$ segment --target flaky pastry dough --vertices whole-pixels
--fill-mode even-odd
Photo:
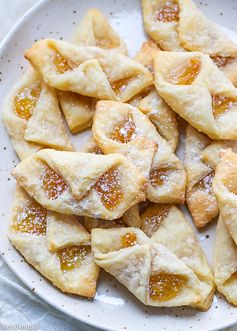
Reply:
[[[61,150],[74,150],[66,129],[63,123],[62,118],[55,93],[53,89],[44,83],[44,82],[36,73],[32,68],[29,68],[20,80],[13,88],[4,101],[3,114],[4,123],[11,138],[13,146],[20,159],[22,159],[38,151],[43,148],[49,147]]]
[[[124,55],[111,51],[104,50],[97,47],[78,47],[68,42],[49,39],[36,42],[30,49],[25,52],[25,57],[32,65],[43,77],[48,84],[60,90],[75,92],[84,95],[101,99],[107,99],[116,100],[124,102],[130,99],[152,83],[152,75],[144,66]]]
[[[199,293],[202,283],[191,269],[180,259],[169,250],[163,246],[148,238],[140,229],[131,228],[109,229],[93,229],[91,235],[92,250],[97,264],[115,277],[125,286],[142,302],[147,305],[160,307],[164,306],[168,307],[175,306],[189,305],[194,306],[200,299]]]
[[[136,108],[130,105],[112,101],[99,101],[96,106],[96,110],[92,129],[95,141],[105,154],[120,152],[130,159],[141,171],[148,181],[147,192],[147,197],[150,201],[164,203],[173,201],[175,203],[183,203],[184,199],[184,193],[186,182],[186,174],[180,161],[172,151],[168,143],[159,135],[154,126],[145,115]]]
[[[13,171],[13,175],[21,186],[39,203],[46,208],[50,210],[65,214],[72,214],[107,219],[113,219],[120,218],[128,208],[145,199],[144,190],[145,179],[141,174],[138,169],[121,154],[105,155],[97,155],[88,153],[68,152],[61,152],[45,149],[29,157],[21,162]]]
[[[9,238],[12,243],[32,266],[53,283],[53,284],[64,292],[89,297],[95,297],[97,279],[99,272],[99,268],[94,262],[90,246],[90,234],[75,220],[74,216],[67,216],[48,211],[38,204],[21,188],[17,186],[13,207],[13,211],[9,233]],[[51,238],[52,233],[50,232],[57,227],[59,231]],[[72,231],[75,231],[74,238],[71,237]],[[48,248],[53,248],[53,252]]]
[[[191,268],[196,275],[202,282],[199,293],[201,297],[200,301],[195,306],[200,309],[207,310],[211,305],[215,289],[212,272],[207,260],[192,228],[192,227],[186,219],[181,210],[174,205],[164,204],[152,204],[141,214],[141,229],[150,237],[158,243],[163,245],[177,256],[190,268]]]

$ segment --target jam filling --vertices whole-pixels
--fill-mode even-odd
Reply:
[[[177,295],[182,289],[186,282],[186,278],[184,276],[165,273],[160,273],[155,275],[151,275],[149,283],[149,293],[152,300],[159,301],[166,301],[171,299],[177,296]]]
[[[102,203],[108,210],[112,210],[116,208],[118,204],[122,201],[123,196],[122,189],[120,185],[119,177],[119,173],[118,169],[115,168],[111,168],[111,169],[105,172],[99,179],[95,185],[95,189],[100,197]]]
[[[58,250],[57,255],[59,256],[61,268],[62,271],[71,271],[75,269],[80,267],[86,258],[88,254],[90,251],[90,247],[86,246],[67,246],[69,247],[65,247]]]
[[[237,106],[237,100],[230,97],[225,97],[224,95],[220,94],[214,94],[216,95],[212,95],[212,104],[213,114],[215,118],[216,118],[226,112]]]
[[[45,165],[45,171],[43,175],[42,180],[43,187],[48,198],[54,200],[58,198],[68,187],[67,183],[64,180],[64,179],[51,168],[49,166]]]
[[[167,183],[168,177],[172,171],[170,170],[172,169],[168,168],[164,167],[165,168],[158,168],[160,169],[155,168],[151,170],[150,175],[150,179],[151,185],[155,188],[162,186],[166,181]]]
[[[188,63],[184,66],[182,66],[178,69],[175,70],[170,73],[169,77],[170,83],[177,85],[191,85],[198,75],[200,70],[201,63],[199,58],[191,58]]]
[[[14,101],[14,110],[17,116],[23,119],[28,120],[30,119],[37,104],[38,100],[40,96],[41,89],[38,83],[33,86],[24,88],[15,96]]]
[[[211,57],[213,61],[220,69],[223,68],[235,60],[234,59],[233,57],[214,56]]]
[[[142,229],[148,236],[152,236],[159,228],[164,219],[167,217],[169,211],[169,207],[167,205],[159,204],[152,204],[147,208],[141,216],[142,222]]]
[[[27,206],[26,206],[18,213],[15,221],[13,225],[13,228],[18,232],[34,234],[39,235],[45,235],[46,233],[46,225],[47,211],[40,205],[36,202],[32,202],[32,203]]]
[[[168,0],[159,8],[156,14],[156,19],[161,22],[178,22],[179,20],[179,7],[177,2],[173,0]]]
[[[196,184],[196,186],[197,188],[202,190],[209,194],[213,193],[212,192],[212,184],[215,173],[213,170],[212,172],[207,175],[200,181]]]
[[[138,244],[137,239],[137,237],[135,233],[134,232],[130,232],[128,233],[127,233],[121,237],[121,246],[122,248],[126,248],[131,247],[137,244]]]
[[[68,60],[61,55],[61,54],[56,51],[55,52],[55,53],[53,61],[55,67],[57,72],[60,74],[64,74],[64,73],[72,70],[78,66],[78,65],[73,62],[70,60]]]
[[[124,143],[128,143],[132,141],[135,138],[136,134],[136,129],[135,124],[133,120],[131,115],[128,115],[125,119],[116,125],[111,135],[111,139],[118,142]]]

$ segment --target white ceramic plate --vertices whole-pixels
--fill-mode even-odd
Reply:
[[[0,126],[0,159],[1,187],[0,210],[1,220],[0,243],[0,252],[9,266],[30,289],[34,288],[36,293],[50,304],[71,316],[81,321],[106,330],[164,330],[168,331],[189,330],[210,330],[219,329],[234,324],[237,319],[237,309],[231,306],[219,295],[215,295],[212,307],[208,312],[201,312],[188,308],[165,309],[150,308],[143,305],[115,280],[104,273],[101,274],[97,293],[94,302],[78,297],[64,294],[56,289],[24,261],[21,256],[10,244],[7,238],[7,229],[11,211],[12,197],[15,184],[10,174],[12,168],[19,162],[13,151],[9,138],[1,123]],[[124,39],[129,49],[129,53],[132,57],[146,38],[142,26],[141,12],[139,0],[55,0],[47,0],[42,2],[27,13],[10,34],[4,41],[0,50],[0,108],[6,94],[28,65],[21,54],[37,40],[47,37],[70,39],[75,28],[87,9],[94,7],[101,9],[109,18],[113,26]],[[237,30],[237,22],[236,18],[237,8],[236,0],[204,0],[204,2],[197,2],[198,6],[210,17],[227,29],[228,33],[233,39],[237,40],[237,35],[230,30]],[[198,234],[202,245],[209,259],[211,260],[215,224],[213,224]],[[82,145],[87,139],[89,132],[78,135],[74,139],[77,146]]]

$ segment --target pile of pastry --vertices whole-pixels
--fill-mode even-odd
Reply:
[[[25,259],[62,291],[88,297],[94,297],[100,268],[114,276],[144,304],[154,306],[189,306],[204,310],[210,307],[216,287],[232,304],[237,304],[237,157],[237,92],[237,46],[225,36],[218,26],[203,15],[191,0],[142,0],[144,27],[151,40],[144,43],[134,59],[127,56],[125,44],[98,10],[90,10],[82,20],[70,42],[46,39],[37,42],[24,53],[30,67],[5,99],[4,121],[14,148],[21,161],[12,172],[17,182],[10,226],[9,238]],[[210,267],[190,224],[177,205],[186,203],[196,227],[203,227],[219,214],[214,253],[213,268]],[[178,116],[183,118],[186,131],[185,165],[175,154],[179,139]],[[92,137],[81,151],[76,151],[71,142],[69,130],[75,135],[88,128],[92,130]]]

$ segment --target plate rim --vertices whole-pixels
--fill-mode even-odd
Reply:
[[[73,312],[69,313],[65,307],[62,307],[60,304],[53,302],[53,296],[52,300],[48,297],[41,293],[36,290],[34,293],[36,295],[42,300],[54,308],[61,312],[67,316],[74,318],[76,321],[84,323],[85,325],[94,327],[102,330],[109,331],[118,331],[118,328],[112,328],[108,325],[100,324],[100,322],[95,322],[82,316]],[[17,21],[2,40],[0,43],[0,58],[2,54],[16,31],[21,28],[21,27],[31,16],[35,14],[39,8],[44,6],[51,1],[49,0],[38,0],[35,4],[30,7]],[[31,287],[24,279],[23,275],[16,269],[11,264],[6,255],[1,255],[1,257],[8,267],[30,291]],[[237,326],[237,316],[236,321],[232,321],[228,323],[223,327],[219,328],[213,327],[215,328],[208,329],[208,331],[214,331],[223,330],[232,326]],[[22,256],[14,246],[13,248],[17,255]],[[27,262],[28,266],[36,271],[40,276],[41,274],[36,270]],[[60,293],[65,294],[61,290]],[[50,285],[53,286],[53,284]]]

